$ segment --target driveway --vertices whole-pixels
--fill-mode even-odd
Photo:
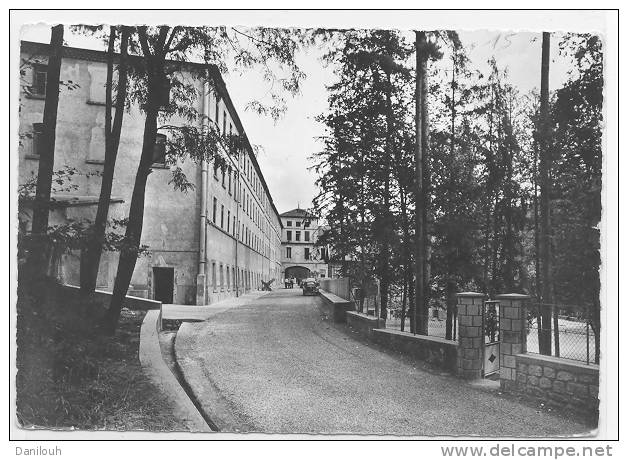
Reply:
[[[448,374],[430,371],[351,337],[351,332],[330,322],[319,297],[303,297],[298,289],[281,289],[241,306],[218,313],[205,322],[184,324],[177,335],[175,353],[183,374],[200,404],[218,428],[224,431],[248,431],[282,433],[324,433],[397,434],[423,436],[478,435],[485,437],[541,436],[552,437],[588,432],[584,425],[537,410],[532,407],[481,389]]]

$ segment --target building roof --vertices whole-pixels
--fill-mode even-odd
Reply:
[[[280,214],[280,217],[304,218],[315,218],[317,217],[312,214],[304,209],[299,208],[295,208],[295,209],[288,211],[284,213]]]

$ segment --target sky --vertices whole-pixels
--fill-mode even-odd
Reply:
[[[268,87],[254,71],[243,73],[232,72],[223,76],[228,89],[251,143],[260,146],[258,161],[275,204],[280,213],[298,207],[309,208],[317,192],[315,184],[316,176],[309,168],[313,165],[309,157],[323,147],[318,137],[324,134],[324,127],[314,119],[327,110],[327,86],[335,81],[333,69],[324,67],[320,60],[323,51],[318,48],[298,53],[297,62],[307,76],[302,85],[300,94],[287,100],[287,110],[282,119],[276,122],[245,109],[248,102],[262,97]],[[487,71],[487,60],[494,55],[499,66],[508,69],[509,81],[523,93],[539,86],[541,46],[540,34],[527,32],[512,33],[483,30],[481,31],[460,31],[460,38],[467,49],[472,68]],[[553,40],[551,50],[550,89],[559,88],[567,78],[569,63],[558,54],[557,40]],[[49,42],[50,30],[46,25],[25,26],[22,32],[22,39],[43,42]],[[71,46],[102,49],[101,44],[83,36],[71,36],[66,31],[66,43]]]

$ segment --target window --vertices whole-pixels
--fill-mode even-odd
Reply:
[[[292,241],[292,231],[287,231],[286,234],[287,241]]]
[[[296,231],[295,234],[295,239],[298,243],[300,240],[301,233],[300,231]]]
[[[291,227],[292,225],[292,221],[288,221],[286,222],[287,226]]]
[[[223,266],[224,265],[220,264],[220,288],[222,292],[224,289],[224,277]]]
[[[227,290],[230,290],[230,284],[231,286],[230,279],[230,273],[228,265],[226,268],[226,278]]]
[[[291,257],[291,252],[292,248],[290,247],[286,247],[286,258],[290,259]]]
[[[223,189],[224,188],[226,188],[225,178],[226,172],[226,168],[224,165],[221,169],[222,175],[222,181],[221,181]]]
[[[163,165],[165,164],[166,144],[166,135],[162,134],[156,134],[155,144],[153,150],[153,164],[158,164]]]
[[[212,286],[214,291],[216,291],[216,263],[214,262],[212,262]]]
[[[226,135],[226,115],[227,117],[226,111],[223,111],[222,127],[222,131],[223,135]]]
[[[217,199],[218,198],[214,197],[213,202],[213,215],[212,213],[213,219],[213,223],[216,224],[217,220]]]
[[[219,114],[220,96],[216,94],[215,116],[215,120],[216,126],[220,126],[218,125],[219,121]]]
[[[305,241],[310,241],[310,233],[309,231],[305,231],[304,234]]]
[[[217,181],[218,179],[218,173],[219,165],[217,160],[215,160],[214,165],[214,177]]]
[[[310,248],[307,248],[306,246],[305,251],[305,258],[306,260],[310,260]]]
[[[221,205],[221,212],[220,227],[223,228],[224,228],[224,205]]]
[[[32,140],[32,154],[38,156],[43,153],[44,145],[43,139],[44,123],[33,123]]]
[[[231,196],[232,192],[232,170],[233,169],[229,168],[228,173],[228,192]]]
[[[305,221],[303,225],[304,228],[308,228],[310,225],[310,221]]]
[[[296,227],[301,227],[301,222],[299,221],[296,222]]]
[[[105,105],[106,101],[106,84],[107,70],[105,66],[102,66],[98,64],[88,64],[87,68],[89,76],[89,94],[87,102],[88,104]]]
[[[234,214],[233,219],[233,223],[232,228],[233,232],[233,236],[236,236],[237,227],[236,224],[236,217]]]
[[[228,211],[227,214],[227,227],[226,231],[229,232],[230,230],[230,219],[231,221],[230,211]]]
[[[33,64],[32,84],[30,88],[31,94],[37,95],[44,96],[46,92],[47,69],[47,65],[41,64]]]

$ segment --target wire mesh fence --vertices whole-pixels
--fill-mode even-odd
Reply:
[[[599,363],[599,321],[595,320],[594,309],[580,306],[540,303],[531,302],[527,310],[527,352],[548,355],[590,363]]]

